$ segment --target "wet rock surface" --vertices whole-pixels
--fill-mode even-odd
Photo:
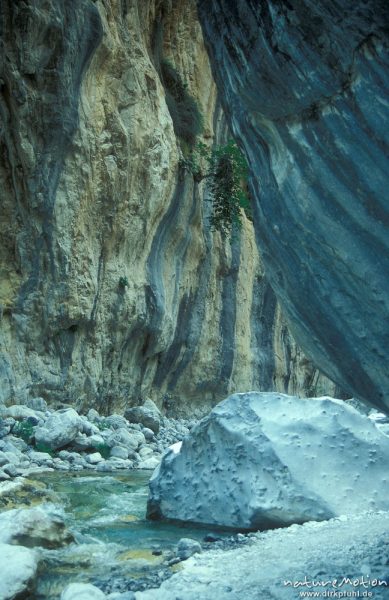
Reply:
[[[350,0],[313,3],[307,0],[267,0],[263,2],[219,0],[211,3],[198,0],[199,14],[213,66],[213,71],[228,119],[246,154],[252,170],[252,191],[255,198],[255,229],[268,276],[299,344],[323,371],[349,393],[385,411],[389,409],[388,332],[389,298],[389,250],[387,230],[389,219],[387,199],[388,179],[388,118],[387,87],[389,75],[389,7],[385,0]]]

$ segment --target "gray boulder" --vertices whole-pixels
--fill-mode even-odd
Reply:
[[[13,435],[9,435],[5,443],[4,447],[4,451],[16,452],[18,454],[25,452],[28,448],[28,444],[22,439],[18,437]]]
[[[19,468],[14,464],[11,463],[4,466],[3,467],[3,472],[10,476],[11,477],[17,477],[21,472]]]
[[[183,538],[179,540],[177,547],[177,556],[182,560],[186,560],[190,557],[197,553],[202,553],[202,548],[199,542],[190,538]]]
[[[160,428],[161,418],[161,414],[158,408],[152,400],[147,399],[142,406],[133,407],[126,410],[124,415],[127,420],[131,423],[137,423],[142,425],[147,428],[151,429],[154,433],[158,433]]]
[[[89,436],[82,434],[78,434],[72,442],[72,447],[77,451],[83,451],[91,449],[95,449],[104,444],[104,438],[99,434],[93,434]]]
[[[5,452],[1,451],[0,452],[0,466],[5,466],[3,465],[9,464],[10,460],[10,457]]]
[[[138,463],[137,468],[143,470],[153,470],[158,467],[159,463],[160,465],[160,459],[161,461],[160,455],[156,456],[155,455],[148,458],[143,459]]]
[[[45,445],[54,450],[61,448],[67,445],[75,439],[82,428],[83,423],[77,412],[71,408],[65,408],[52,413],[50,416],[42,426],[38,426],[35,431],[35,439],[37,443]]]
[[[29,547],[33,547],[38,546],[46,548],[57,548],[68,544],[73,541],[73,536],[66,530],[62,512],[58,511],[53,505],[44,505],[27,509],[13,509],[0,514],[0,543],[19,544]]]
[[[27,454],[31,461],[39,465],[44,464],[51,463],[53,459],[51,455],[45,452],[31,451]]]
[[[85,458],[86,462],[92,465],[95,465],[103,461],[104,460],[100,453],[98,452],[90,454],[88,454]]]
[[[82,421],[82,427],[80,430],[82,433],[87,435],[88,436],[97,435],[101,434],[99,429],[96,425],[92,423],[85,417],[81,417]]]
[[[144,427],[142,431],[147,441],[150,441],[154,439],[154,434],[153,430],[150,429],[146,427]]]
[[[20,596],[23,593],[27,593],[31,584],[34,580],[36,576],[38,565],[38,557],[35,551],[24,547],[0,543],[0,596],[1,600],[10,600]]]
[[[128,469],[132,468],[133,464],[131,460],[118,458],[116,457],[111,457],[101,465],[105,468],[112,469]],[[99,464],[98,467],[100,466]]]
[[[23,405],[13,405],[4,409],[3,414],[4,418],[12,418],[16,420],[22,420],[26,419],[30,417],[36,418],[37,416],[36,411]]]
[[[90,422],[94,423],[98,423],[100,419],[100,417],[99,413],[93,408],[89,410],[87,414],[87,418]]]
[[[14,419],[0,417],[0,439],[4,438],[5,436],[9,434],[14,424]]]
[[[153,454],[153,449],[148,446],[144,445],[139,449],[138,453],[140,457],[140,458],[145,459],[151,457]]]
[[[111,448],[110,455],[111,457],[115,457],[117,458],[126,460],[128,457],[128,451],[125,447],[121,446],[115,446]]]
[[[260,529],[326,519],[343,514],[354,514],[366,510],[389,510],[387,467],[389,460],[389,439],[379,431],[369,419],[342,401],[328,398],[302,399],[281,394],[252,392],[234,395],[222,402],[192,430],[191,434],[166,452],[159,467],[151,478],[147,513],[149,518],[157,519],[166,518],[192,522],[230,526],[245,529]]]
[[[106,444],[111,447],[118,446],[123,446],[130,450],[137,450],[138,447],[146,441],[143,433],[137,431],[133,431],[129,432],[126,428],[120,428],[110,434],[106,439]]]
[[[121,415],[116,414],[112,414],[104,419],[104,423],[113,429],[115,429],[124,428],[128,426],[127,420]]]

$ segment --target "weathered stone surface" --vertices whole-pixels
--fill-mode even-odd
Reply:
[[[137,468],[143,470],[154,470],[160,463],[161,458],[159,454],[158,458],[157,456],[153,456],[146,458],[142,460],[138,463]]]
[[[14,406],[4,407],[1,415],[5,418],[12,418],[18,421],[26,419],[30,417],[36,418],[36,412],[28,407],[21,405],[12,405]]]
[[[131,450],[136,450],[141,444],[145,443],[145,438],[142,432],[134,431],[129,431],[123,428],[119,428],[107,437],[106,441],[107,445],[112,448],[115,446],[123,446]]]
[[[4,512],[0,514],[0,540],[2,543],[19,544],[29,547],[41,546],[47,548],[56,548],[67,544],[73,541],[73,536],[66,530],[64,522],[63,515],[54,508],[46,505],[27,509],[15,509]]]
[[[34,462],[37,464],[44,464],[52,461],[52,456],[49,454],[45,452],[32,451],[28,453],[28,455],[32,462]]]
[[[27,592],[35,577],[37,572],[38,562],[38,557],[35,551],[24,547],[0,543],[0,554],[1,558],[0,565],[0,598],[3,600],[12,600],[23,592]]]
[[[147,514],[152,519],[170,518],[185,521],[253,529],[282,526],[314,520],[318,521],[345,514],[355,514],[365,510],[389,510],[387,471],[389,456],[389,439],[379,431],[369,419],[342,401],[327,398],[301,399],[280,394],[251,392],[233,395],[221,403],[191,431],[189,436],[166,452],[159,467],[151,477]]]
[[[191,556],[197,553],[201,553],[202,549],[200,543],[190,538],[181,538],[178,543],[177,548],[177,556],[182,560],[187,560]]]
[[[88,437],[84,435],[77,435],[75,439],[72,442],[72,446],[77,452],[82,451],[90,449],[97,448],[104,443],[104,438],[100,435],[94,434]]]
[[[76,438],[82,426],[82,421],[77,413],[74,409],[70,408],[71,409],[61,409],[51,414],[42,426],[38,426],[35,431],[35,439],[38,444],[42,444],[54,450],[66,446]]]
[[[125,412],[125,417],[129,422],[134,423],[138,423],[142,425],[147,428],[151,429],[154,433],[158,433],[160,426],[161,414],[159,410],[152,400],[146,399],[143,405],[127,409]]]
[[[1,27],[0,82],[1,155],[0,172],[2,229],[0,239],[0,400],[10,403],[41,395],[48,403],[69,402],[84,407],[96,406],[103,414],[122,409],[149,395],[171,413],[203,411],[232,391],[259,388],[305,393],[311,386],[318,392],[332,390],[300,353],[279,315],[276,301],[265,277],[250,221],[244,220],[242,231],[232,240],[223,240],[209,227],[209,203],[202,202],[207,189],[179,166],[182,152],[169,111],[161,73],[161,58],[173,62],[204,115],[204,139],[207,144],[222,142],[226,133],[193,1],[146,0],[135,2],[81,0],[75,3],[33,0],[27,3],[3,0],[0,12]]]
[[[214,66],[213,70],[230,122],[248,157],[253,175],[252,190],[255,197],[255,226],[267,274],[300,345],[323,371],[349,393],[387,411],[389,406],[388,331],[389,291],[388,205],[386,201],[388,186],[388,114],[387,91],[389,67],[388,43],[389,5],[385,0],[352,0],[312,3],[307,0],[267,0],[260,2],[245,0],[198,0],[200,16]]]
[[[110,456],[113,457],[126,460],[128,457],[128,449],[122,446],[113,446],[110,452]]]
[[[95,452],[86,456],[86,461],[90,464],[94,465],[99,463],[104,460],[99,452]]]

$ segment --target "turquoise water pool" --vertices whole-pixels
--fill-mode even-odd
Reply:
[[[66,524],[75,537],[75,542],[64,548],[56,550],[45,550],[37,586],[36,600],[56,600],[67,583],[74,581],[91,582],[105,589],[115,578],[123,581],[140,580],[151,573],[169,569],[165,561],[181,537],[189,537],[201,541],[210,529],[173,523],[149,521],[145,518],[150,472],[140,471],[131,471],[111,474],[71,473],[54,472],[41,475],[38,479],[54,492],[59,505],[64,507]],[[219,531],[221,538],[232,533]]]

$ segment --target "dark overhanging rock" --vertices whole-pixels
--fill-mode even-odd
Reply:
[[[389,408],[389,251],[387,190],[388,186],[388,117],[387,87],[389,78],[389,6],[385,0],[330,0],[312,3],[308,0],[221,0],[198,0],[199,13],[223,104],[235,134],[245,151],[251,166],[256,230],[269,278],[299,344],[325,373],[351,394],[383,410]]]

